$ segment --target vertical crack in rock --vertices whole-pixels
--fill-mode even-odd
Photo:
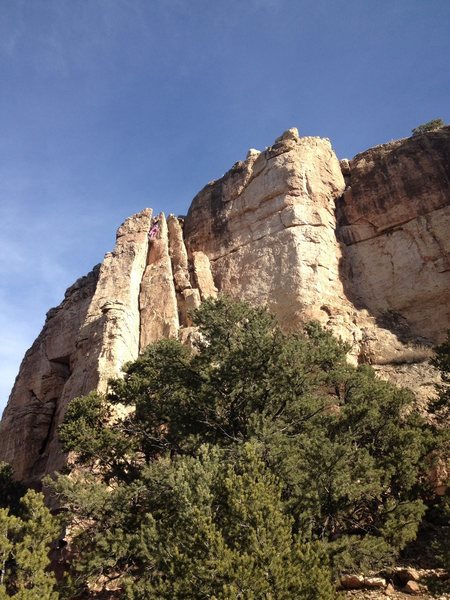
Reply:
[[[199,307],[201,299],[199,289],[193,286],[191,282],[189,261],[183,235],[183,224],[181,219],[174,216],[170,215],[167,222],[169,235],[169,252],[171,260],[178,310],[178,313],[180,326],[187,327],[192,325],[190,317],[190,313],[194,310]]]
[[[179,322],[177,301],[171,259],[169,253],[169,243],[167,221],[162,213],[159,218],[159,233],[155,238],[149,241],[149,249],[146,266],[141,283],[139,297],[140,319],[140,351],[144,350],[147,345],[163,338],[178,337]],[[178,278],[181,271],[177,271]]]

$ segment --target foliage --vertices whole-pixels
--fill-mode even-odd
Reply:
[[[46,570],[50,562],[48,557],[50,545],[57,537],[59,530],[57,522],[45,506],[43,495],[30,489],[22,499],[22,516],[18,517],[10,514],[7,508],[0,508],[0,600],[13,597],[19,600],[56,600],[59,596],[55,589],[55,578]]]
[[[435,349],[435,355],[431,361],[431,364],[439,370],[441,375],[441,383],[437,387],[438,395],[436,400],[433,404],[433,408],[440,418],[443,423],[448,423],[448,419],[450,415],[450,334],[450,330],[449,330],[445,341]]]
[[[231,455],[222,449],[201,446],[195,456],[159,459],[143,468],[139,478],[131,485],[121,485],[111,488],[97,486],[91,479],[84,501],[89,507],[91,526],[82,526],[74,539],[80,558],[76,564],[71,595],[85,599],[88,585],[97,586],[102,580],[114,588],[117,575],[125,597],[132,599],[199,599],[270,598],[289,599],[293,597],[328,600],[335,597],[324,552],[320,545],[304,542],[293,532],[291,518],[284,513],[280,485],[261,459],[261,448],[256,444],[248,443],[234,449]],[[66,479],[59,482],[69,509],[83,520],[85,515],[80,503],[79,482]]]
[[[10,512],[16,515],[20,512],[21,506],[20,500],[27,490],[21,483],[14,480],[12,467],[8,464],[0,461],[0,508],[8,508]]]
[[[441,118],[437,118],[420,125],[413,129],[412,130],[413,135],[417,135],[425,133],[439,129],[445,126],[445,122]]]
[[[139,359],[126,367],[124,378],[112,381],[109,398],[97,395],[72,401],[60,433],[65,449],[78,452],[79,478],[59,478],[55,489],[73,516],[73,544],[79,558],[74,567],[74,588],[85,594],[87,583],[115,581],[132,598],[326,598],[333,597],[323,556],[325,549],[335,570],[376,565],[392,559],[415,535],[424,510],[424,458],[437,445],[431,431],[411,409],[412,395],[376,378],[370,366],[354,368],[346,362],[346,346],[312,323],[301,333],[283,334],[267,311],[223,298],[206,301],[194,316],[201,337],[194,352],[171,339],[150,346]],[[116,403],[130,408],[127,418],[110,420]]]
[[[435,525],[435,529],[438,534],[435,539],[432,546],[435,557],[440,565],[449,571],[450,571],[450,545],[448,535],[450,531],[450,497],[448,496],[440,497],[433,508]]]
[[[450,329],[445,341],[435,349],[435,355],[431,362],[441,373],[441,383],[437,385],[437,396],[430,408],[435,418],[437,425],[437,433],[441,438],[441,452],[437,453],[436,460],[438,472],[440,465],[449,465],[450,459],[450,432],[448,426],[450,414]],[[450,526],[450,497],[447,490],[447,496],[439,498],[432,508],[432,518],[437,523],[439,535],[434,545],[435,555],[446,569],[450,570],[450,546],[448,542],[448,533]],[[439,483],[450,485],[449,481],[442,481]],[[441,469],[441,475],[446,469]]]

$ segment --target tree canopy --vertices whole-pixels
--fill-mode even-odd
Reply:
[[[0,508],[0,600],[8,598],[15,598],[19,600],[56,600],[60,597],[56,589],[56,581],[54,575],[47,570],[50,564],[49,553],[51,543],[57,538],[60,531],[57,519],[53,517],[44,503],[44,496],[30,489],[21,499],[21,516],[11,515],[8,508]]]
[[[65,450],[76,454],[77,470],[70,477],[60,476],[53,487],[70,517],[73,554],[70,597],[88,597],[88,590],[117,589],[128,598],[302,598],[333,599],[332,574],[344,569],[379,566],[391,560],[416,534],[428,492],[424,459],[438,444],[431,428],[411,409],[413,395],[377,378],[370,366],[351,367],[346,360],[347,347],[312,322],[301,332],[284,334],[267,311],[222,297],[204,302],[193,316],[200,335],[193,350],[172,339],[150,345],[139,359],[125,368],[124,377],[111,382],[109,396],[94,394],[72,401],[59,435]]]

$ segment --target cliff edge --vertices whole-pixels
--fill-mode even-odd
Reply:
[[[288,130],[263,152],[250,150],[246,159],[235,164],[223,177],[208,184],[194,199],[185,220],[158,215],[158,234],[149,240],[148,233],[155,219],[150,208],[128,218],[118,231],[114,250],[106,255],[103,263],[68,289],[62,304],[48,312],[44,328],[24,358],[0,426],[0,459],[12,463],[17,477],[31,484],[63,466],[65,460],[55,436],[69,400],[92,390],[106,391],[108,379],[118,375],[124,363],[134,359],[149,343],[168,336],[187,340],[192,331],[189,314],[202,300],[219,292],[268,306],[285,329],[298,327],[307,320],[316,319],[350,344],[350,360],[371,363],[382,376],[414,389],[423,400],[432,392],[435,375],[426,362],[432,345],[441,341],[450,327],[450,210],[449,186],[450,126],[374,148],[339,163],[328,139],[299,136],[296,129]]]

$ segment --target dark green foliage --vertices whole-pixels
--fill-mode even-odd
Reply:
[[[10,513],[17,515],[20,511],[21,505],[20,500],[27,490],[21,483],[14,480],[12,467],[8,464],[0,461],[0,508],[5,508],[9,509]]]
[[[52,574],[47,571],[50,561],[48,557],[51,543],[57,538],[59,531],[58,523],[45,506],[43,495],[29,490],[22,499],[22,517],[11,516],[8,509],[0,509],[0,599],[13,597],[19,600],[57,600],[59,596],[55,589],[56,582]]]
[[[134,458],[133,452],[135,445],[133,437],[122,433],[122,424],[118,427],[114,426],[113,419],[113,412],[109,403],[99,394],[93,392],[84,397],[77,398],[71,402],[67,410],[64,424],[59,431],[59,438],[66,452],[76,451],[77,455],[77,462],[81,465],[94,462],[98,473],[102,474],[107,482],[112,474],[125,480],[129,470],[134,471],[131,464]]]
[[[447,339],[439,346],[435,350],[435,355],[430,363],[440,371],[442,383],[437,386],[438,395],[432,406],[439,419],[444,425],[448,423],[448,419],[450,416],[450,330],[447,334]]]
[[[436,560],[439,566],[443,567],[450,571],[450,497],[448,494],[437,499],[432,509],[433,513],[430,520],[434,520],[434,528],[435,538],[432,544],[432,549]]]
[[[111,488],[90,483],[80,503],[79,481],[60,480],[59,485],[65,496],[67,505],[75,516],[84,517],[88,505],[89,517],[97,522],[82,528],[75,540],[80,556],[73,579],[74,583],[72,594],[77,590],[81,597],[86,597],[86,582],[98,583],[101,578],[113,580],[119,572],[124,597],[132,599],[193,599],[271,598],[288,599],[293,598],[330,600],[335,597],[325,554],[320,545],[302,541],[292,530],[292,519],[284,512],[280,485],[261,459],[261,447],[248,443],[236,448],[231,452],[203,446],[194,457],[162,458],[143,468],[139,478],[131,485]]]
[[[194,352],[170,339],[151,345],[137,361],[127,367],[124,378],[112,382],[109,399],[97,395],[73,401],[60,434],[66,449],[77,452],[82,469],[78,479],[59,478],[56,489],[80,526],[73,538],[79,557],[74,570],[74,588],[84,590],[85,582],[116,577],[130,598],[333,598],[323,552],[329,556],[334,569],[378,566],[394,557],[415,535],[424,510],[424,459],[437,444],[430,430],[411,409],[412,395],[376,378],[371,367],[352,368],[346,361],[346,347],[313,323],[303,333],[283,334],[267,311],[221,298],[205,302],[194,317],[202,336]],[[133,408],[126,418],[111,422],[111,403]]]
[[[434,119],[429,121],[424,124],[418,126],[412,130],[413,135],[417,135],[425,133],[439,129],[445,126],[445,122],[440,118]]]
[[[450,331],[448,331],[446,340],[435,349],[435,355],[431,362],[441,373],[441,383],[437,385],[437,397],[431,405],[430,409],[435,418],[437,430],[436,434],[440,437],[442,450],[434,454],[434,459],[437,478],[437,484],[443,487],[447,485],[447,495],[438,499],[432,508],[430,518],[434,523],[437,531],[436,540],[433,546],[436,557],[442,566],[450,570],[450,543],[449,539],[450,525],[450,498],[449,491],[450,481],[443,480],[443,474],[449,470],[441,467],[450,464],[450,431],[448,426],[450,414]]]

